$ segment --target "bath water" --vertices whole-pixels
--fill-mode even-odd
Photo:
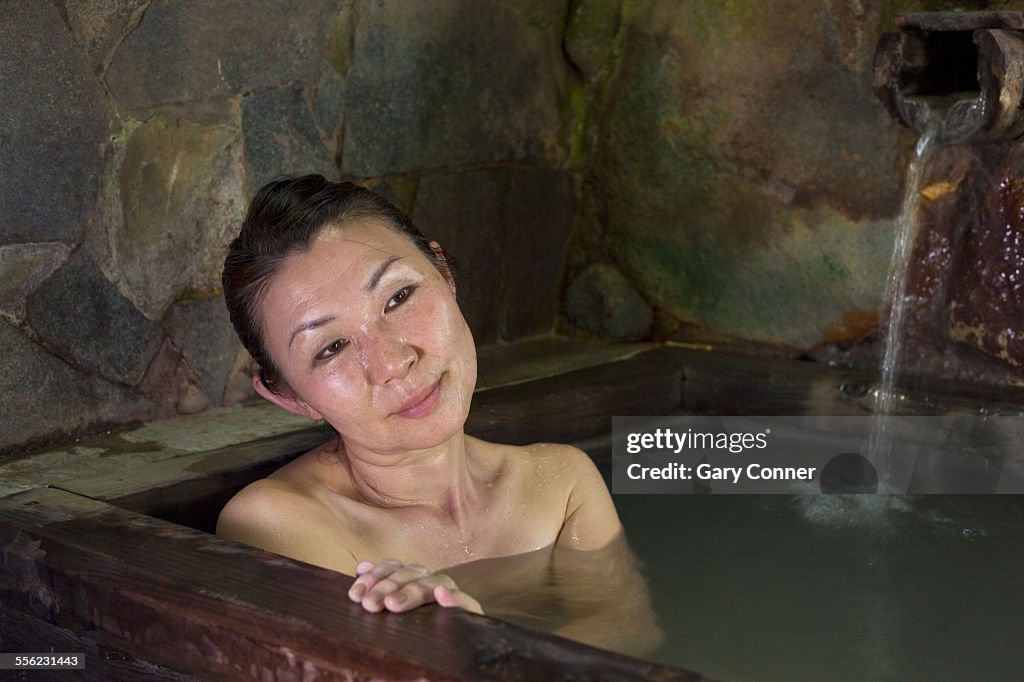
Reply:
[[[724,682],[983,680],[989,682],[1024,679],[1024,537],[1024,499],[1016,496],[921,496],[914,499],[884,495],[836,496],[782,496],[616,495],[615,499],[631,545],[644,564],[665,644],[649,658],[680,666]]]

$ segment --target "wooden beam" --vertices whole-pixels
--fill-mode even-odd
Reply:
[[[407,614],[369,614],[346,598],[349,577],[59,490],[39,489],[0,499],[0,595],[7,617],[0,621],[0,642],[16,641],[9,630],[26,622],[27,613],[67,632],[57,644],[66,646],[82,639],[107,641],[124,650],[143,653],[147,664],[172,673],[217,679],[420,680],[701,680],[696,674],[634,659],[458,610],[423,607]],[[92,647],[83,642],[87,671],[101,666]],[[45,648],[52,642],[41,642],[34,649]]]
[[[479,392],[475,396],[466,429],[469,433],[488,440],[517,444],[537,442],[573,442],[611,431],[612,417],[618,415],[662,415],[680,410],[683,378],[683,354],[677,349],[659,347],[623,360],[547,378]]]
[[[66,670],[35,670],[26,677],[34,682],[67,682],[68,678],[80,682],[107,682],[112,679],[121,682],[198,682],[199,678],[172,670],[154,662],[147,656],[136,651],[130,651],[123,643],[111,644],[108,637],[94,629],[85,634],[77,634],[71,630],[53,625],[42,619],[15,608],[6,601],[0,603],[0,652],[45,653],[84,653],[89,666],[70,673]]]

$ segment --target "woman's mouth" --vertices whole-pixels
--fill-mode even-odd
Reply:
[[[441,378],[438,381],[417,394],[411,398],[394,414],[404,418],[415,419],[425,416],[431,412],[439,401]]]

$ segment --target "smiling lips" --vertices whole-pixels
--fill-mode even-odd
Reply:
[[[403,405],[401,409],[393,414],[404,418],[415,419],[425,416],[431,412],[439,401],[441,378],[438,381],[413,397]]]

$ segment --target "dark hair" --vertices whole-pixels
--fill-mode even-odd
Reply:
[[[286,177],[269,182],[258,191],[250,205],[239,235],[229,245],[222,276],[224,294],[231,321],[243,345],[258,364],[261,382],[271,390],[279,394],[283,380],[265,345],[262,323],[258,309],[269,283],[287,257],[306,250],[323,228],[343,226],[348,221],[363,218],[377,218],[399,233],[409,238],[424,255],[447,277],[452,276],[445,270],[447,263],[434,254],[428,241],[405,214],[384,198],[365,188],[350,182],[332,182],[320,175],[307,175],[299,177]]]

